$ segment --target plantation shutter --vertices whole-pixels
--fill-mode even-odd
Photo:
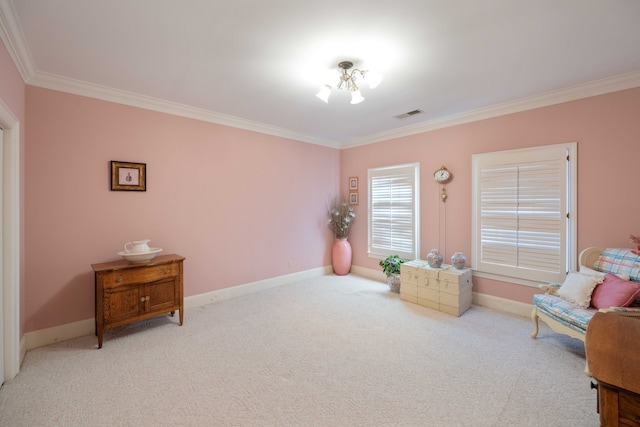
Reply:
[[[369,255],[383,257],[396,254],[405,259],[414,259],[419,258],[418,232],[418,222],[419,218],[418,209],[419,204],[418,195],[419,164],[412,164],[369,170]]]
[[[534,149],[518,150],[499,155],[474,157],[474,173],[476,181],[475,201],[476,217],[476,232],[475,257],[478,270],[518,278],[541,281],[562,281],[567,270],[567,234],[568,152],[566,146],[551,146]]]

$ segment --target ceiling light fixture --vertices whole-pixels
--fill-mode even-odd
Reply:
[[[351,70],[353,66],[353,62],[349,61],[343,61],[338,64],[339,70],[338,82],[336,86],[337,90],[346,90],[351,92],[351,104],[357,104],[361,102],[365,99],[361,94],[356,80],[361,79],[365,82],[373,89],[379,85],[382,79],[382,74],[366,70],[355,69]],[[333,87],[329,84],[324,84],[316,95],[318,98],[327,103]]]

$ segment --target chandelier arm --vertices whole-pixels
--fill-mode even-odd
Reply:
[[[359,78],[368,83],[373,88],[379,84],[379,80],[372,86],[370,82],[366,79],[366,75],[370,71],[353,68],[353,62],[349,61],[343,61],[338,64],[338,67],[340,72],[339,81],[336,85],[335,88],[339,90],[346,90],[352,93],[352,104],[356,104],[361,102],[365,99],[361,96],[357,82]],[[327,103],[329,94],[332,89],[330,85],[326,84],[316,96]]]
[[[349,75],[349,80],[347,86],[347,90],[354,92],[359,90],[359,88],[356,82],[357,81],[357,77],[356,72],[360,74],[360,78],[364,78],[364,72],[361,70],[357,69],[353,69]]]
[[[348,87],[348,89],[352,92],[358,91],[359,89],[359,88],[356,83],[356,80],[352,78],[351,80],[351,84]]]

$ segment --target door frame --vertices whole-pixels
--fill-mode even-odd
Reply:
[[[20,122],[0,98],[0,124],[3,129],[4,138],[3,151],[3,170],[1,194],[3,203],[2,240],[3,273],[1,279],[0,289],[3,293],[3,309],[4,371],[4,379],[0,379],[0,383],[13,378],[18,374],[21,360],[20,337],[20,205]]]

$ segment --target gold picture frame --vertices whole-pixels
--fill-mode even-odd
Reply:
[[[358,189],[358,177],[350,177],[349,180],[349,191],[357,191]]]
[[[354,191],[350,192],[349,193],[349,204],[352,205],[358,205],[359,201],[359,196],[357,191],[353,192]]]
[[[146,163],[139,163],[116,161],[110,161],[110,191],[146,191]]]

